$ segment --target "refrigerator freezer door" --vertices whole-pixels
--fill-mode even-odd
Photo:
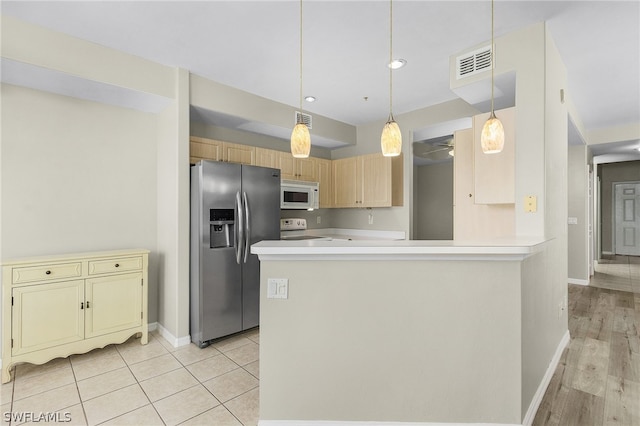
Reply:
[[[249,246],[263,240],[280,240],[280,170],[251,166],[243,166],[242,189],[246,196],[246,210],[250,219],[246,261],[243,265],[243,329],[248,329],[259,325],[259,307],[260,265],[257,255],[250,254]]]
[[[199,186],[199,210],[194,214],[192,210],[192,220],[198,220],[197,232],[192,229],[192,238],[198,238],[197,275],[193,275],[194,267],[192,258],[191,309],[191,327],[192,341],[200,345],[206,341],[238,332],[242,330],[242,266],[236,262],[236,247],[210,248],[210,215],[212,209],[236,209],[236,194],[241,192],[241,167],[235,164],[201,161],[200,166],[199,183],[192,182],[192,188]],[[236,211],[234,234],[238,233],[240,224]],[[233,242],[238,241],[238,236],[234,235]]]

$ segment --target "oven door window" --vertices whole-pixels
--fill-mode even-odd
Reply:
[[[285,203],[309,203],[309,192],[291,191],[284,191],[283,198]]]

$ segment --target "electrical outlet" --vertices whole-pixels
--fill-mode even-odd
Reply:
[[[317,216],[317,224],[321,224],[321,216]]]
[[[371,213],[369,213],[368,218],[368,224],[371,225],[373,224],[373,214]]]

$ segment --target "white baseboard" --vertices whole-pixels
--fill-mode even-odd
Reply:
[[[155,331],[158,327],[158,323],[156,322],[152,323],[148,323],[148,332],[150,332]]]
[[[558,345],[556,351],[538,388],[525,415],[522,425],[527,426],[532,425],[534,418],[541,403],[544,395],[555,371],[564,350],[570,341],[570,335],[569,330],[567,330]]]
[[[602,254],[605,255],[614,255],[614,253],[609,251],[602,251]]]
[[[174,336],[165,328],[160,324],[156,323],[159,334],[169,342],[175,348],[183,346],[190,345],[191,339],[189,335],[179,338]]]
[[[578,285],[587,286],[589,285],[589,280],[577,279],[572,278],[568,278],[568,283],[570,284],[574,284]]]

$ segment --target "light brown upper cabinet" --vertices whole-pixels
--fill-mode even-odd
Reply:
[[[333,207],[382,207],[401,206],[403,202],[403,177],[402,156],[396,157],[385,157],[379,153],[371,154],[337,160],[333,160],[333,186],[334,200]]]
[[[255,164],[256,147],[226,142],[205,138],[190,136],[190,163],[193,164],[202,159],[252,165]]]
[[[315,158],[317,165],[317,174],[319,185],[319,192],[320,196],[319,203],[319,208],[329,208],[333,206],[333,193],[332,170],[332,161],[325,159]]]
[[[244,145],[225,142],[223,144],[223,161],[232,163],[236,163],[250,165],[255,165],[255,147],[251,146]]]
[[[264,148],[256,147],[255,149],[256,153],[255,156],[256,160],[255,165],[257,166],[273,168],[279,168],[279,152],[274,150]]]
[[[317,164],[316,159],[311,157],[307,158],[295,158],[288,152],[279,152],[279,165],[278,167],[281,171],[281,179],[308,181],[314,182],[318,182]]]
[[[473,137],[474,174],[475,204],[515,204],[515,126],[516,114],[515,107],[494,112],[503,124],[505,135],[504,149],[500,153],[490,154],[484,154],[481,147],[480,138],[482,128],[489,116],[489,113],[473,116]]]

